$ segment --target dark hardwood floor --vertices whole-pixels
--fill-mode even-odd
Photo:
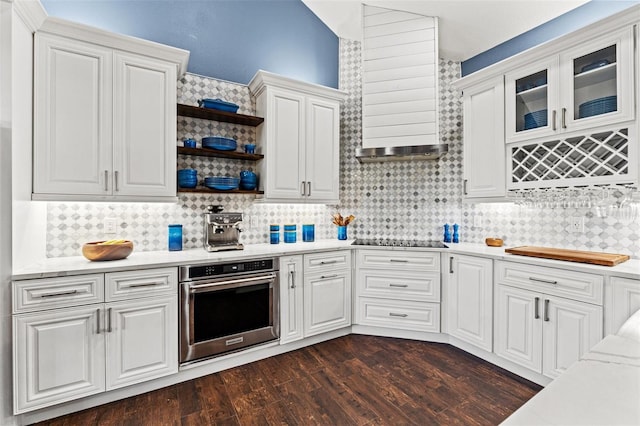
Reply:
[[[350,335],[295,351],[113,403],[39,423],[45,425],[271,425],[497,425],[542,388],[449,345],[370,336]]]

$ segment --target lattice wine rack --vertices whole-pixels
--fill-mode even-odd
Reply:
[[[511,178],[508,185],[509,189],[519,189],[606,184],[615,183],[631,183],[637,170],[630,170],[630,162],[636,168],[635,150],[632,150],[629,135],[629,129],[625,128],[620,130],[604,131],[585,136],[569,137],[565,139],[511,146]]]

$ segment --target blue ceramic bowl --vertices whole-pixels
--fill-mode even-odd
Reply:
[[[193,148],[197,147],[196,146],[196,141],[193,139],[190,138],[183,141],[184,147]]]
[[[244,149],[247,154],[254,154],[255,152],[256,145],[254,144],[245,144]]]

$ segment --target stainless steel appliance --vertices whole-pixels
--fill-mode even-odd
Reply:
[[[356,239],[351,245],[364,246],[377,246],[400,247],[432,248],[449,248],[445,244],[439,241],[427,240],[406,240],[384,239]]]
[[[257,260],[187,266],[182,266],[179,271],[180,289],[180,360],[181,364],[233,351],[274,340],[279,339],[279,310],[278,263],[276,258]]]
[[[228,250],[243,250],[243,245],[239,243],[239,234],[241,231],[240,225],[243,219],[242,213],[222,212],[222,206],[211,205],[207,207],[207,211],[204,215],[204,232],[203,241],[205,250],[209,252]]]

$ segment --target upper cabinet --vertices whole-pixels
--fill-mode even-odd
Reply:
[[[33,199],[52,200],[172,201],[176,200],[176,105],[176,84],[180,67],[187,64],[188,52],[121,36],[51,18],[35,36],[34,129],[34,146]]]
[[[527,140],[627,121],[634,119],[633,72],[633,26],[628,27],[581,43],[556,55],[532,63],[507,73],[505,77],[506,107],[506,135],[507,143]]]
[[[265,201],[294,202],[338,203],[339,195],[340,104],[345,94],[337,90],[313,84],[304,83],[259,70],[248,86],[256,100],[256,113],[266,120],[257,129],[258,144],[266,158],[261,163],[260,177],[260,190],[264,191]]]

